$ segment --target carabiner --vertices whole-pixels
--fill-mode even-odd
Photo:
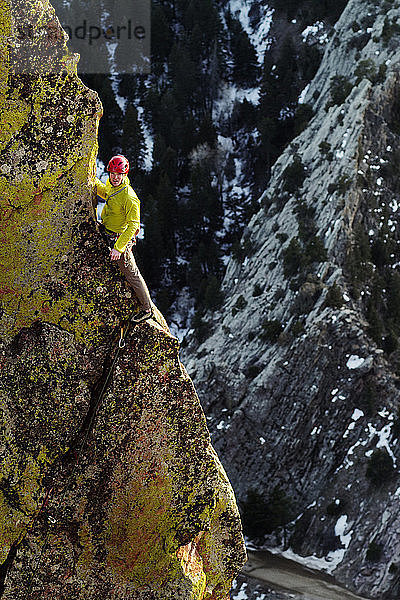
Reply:
[[[124,330],[121,326],[121,332],[119,342],[119,348],[122,349],[126,346],[126,344],[124,338]]]

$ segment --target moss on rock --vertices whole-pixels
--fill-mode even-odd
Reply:
[[[132,330],[116,363],[107,389],[104,385],[116,350],[120,328],[136,306],[119,273],[107,259],[107,251],[98,233],[92,206],[98,122],[102,109],[96,94],[86,88],[76,75],[75,59],[66,51],[63,33],[48,2],[0,1],[0,27],[3,46],[0,50],[0,258],[0,370],[0,443],[2,458],[0,475],[0,591],[3,600],[25,599],[25,590],[31,585],[33,596],[72,600],[110,598],[117,600],[221,600],[227,596],[234,576],[246,558],[239,517],[231,487],[211,445],[203,412],[191,382],[179,360],[179,345],[169,332],[162,315]],[[42,60],[33,52],[30,73],[20,73],[15,67],[20,51],[11,33],[25,18],[38,27],[51,26],[55,33],[52,52]]]

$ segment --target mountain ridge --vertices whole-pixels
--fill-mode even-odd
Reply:
[[[397,562],[399,547],[396,473],[399,454],[397,435],[399,396],[396,303],[398,250],[397,215],[397,107],[400,56],[396,47],[398,4],[384,2],[367,4],[351,0],[340,17],[318,70],[304,97],[315,113],[306,129],[293,141],[275,163],[267,191],[260,197],[261,210],[251,218],[241,242],[245,258],[229,260],[222,286],[225,297],[222,309],[204,319],[212,332],[200,345],[193,334],[183,354],[203,401],[213,439],[239,497],[245,522],[251,525],[250,492],[255,489],[266,516],[271,508],[271,490],[278,487],[294,507],[274,533],[264,523],[267,543],[290,547],[301,556],[318,556],[321,566],[357,593],[378,598],[396,598],[399,585]],[[382,461],[381,481],[375,470]]]

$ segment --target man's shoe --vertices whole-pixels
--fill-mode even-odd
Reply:
[[[144,321],[152,317],[153,315],[153,311],[150,307],[150,309],[142,309],[132,317],[132,321],[136,323],[139,323]]]

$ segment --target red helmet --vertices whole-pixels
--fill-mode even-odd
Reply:
[[[127,174],[129,171],[129,161],[122,155],[116,155],[111,158],[107,166],[107,171],[122,174]]]

